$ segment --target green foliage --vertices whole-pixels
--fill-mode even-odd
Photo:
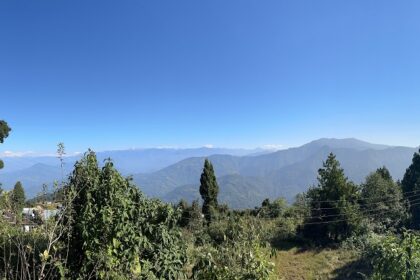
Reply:
[[[45,253],[48,242],[48,238],[44,231],[40,228],[29,232],[24,232],[21,227],[10,224],[0,219],[0,279],[40,279],[42,265],[45,260],[51,263],[47,265],[45,271],[48,272],[48,278],[44,279],[60,279],[59,273],[54,265],[50,265],[53,260],[53,256]]]
[[[17,216],[21,216],[22,212],[25,202],[25,194],[24,189],[21,183],[22,182],[17,182],[15,185],[11,195],[11,202],[12,208],[14,212]]]
[[[211,163],[207,158],[204,164],[204,168],[200,180],[200,189],[199,187],[200,194],[203,200],[202,212],[204,215],[208,223],[212,222],[217,215],[218,202],[217,198],[219,190],[219,188],[214,171],[213,165]]]
[[[410,196],[415,195],[420,193],[420,153],[415,153],[413,157],[411,165],[407,169],[405,173],[404,177],[402,181],[402,188],[404,192],[405,198],[409,198]],[[409,208],[411,215],[411,224],[413,228],[420,229],[420,205],[418,204],[414,205],[414,202]]]
[[[0,212],[1,214],[2,210],[8,210],[12,209],[11,202],[11,192],[6,191],[2,191],[1,193],[0,191]]]
[[[394,182],[388,170],[384,166],[368,176],[361,187],[361,205],[362,209],[369,217],[370,222],[374,225],[376,231],[382,231],[390,229],[395,230],[405,223],[407,216],[405,204],[403,200],[402,188]]]
[[[9,135],[9,133],[11,130],[6,121],[2,120],[0,120],[0,143],[3,143],[5,138],[7,138]]]
[[[182,212],[181,217],[179,221],[179,225],[184,228],[186,228],[194,232],[195,231],[199,230],[202,226],[202,216],[198,200],[193,201],[191,206],[189,206],[187,202],[185,200],[181,200],[178,205],[177,208],[179,208]]]
[[[0,143],[3,143],[5,138],[7,138],[9,135],[9,133],[11,130],[7,123],[3,120],[0,120]],[[0,169],[3,169],[4,167],[4,163],[0,158]],[[0,182],[0,184],[0,195],[2,191],[1,184]]]
[[[267,218],[275,218],[279,217],[284,214],[287,208],[287,201],[283,198],[279,198],[275,200],[272,203],[267,197],[262,203],[261,207],[257,209],[256,210],[256,215],[260,217]]]
[[[360,218],[358,200],[358,190],[357,186],[348,180],[335,155],[330,154],[324,163],[323,168],[319,169],[318,186],[310,189],[307,194],[308,201],[311,211],[310,217],[306,218],[303,232],[305,237],[320,243],[340,242],[350,236],[357,231],[360,225]]]
[[[64,179],[64,155],[66,154],[65,149],[64,143],[60,142],[57,146],[57,152],[56,150],[57,156],[60,161],[61,175],[63,181]]]
[[[106,162],[104,167],[100,170],[94,152],[88,152],[84,158],[75,165],[75,169],[65,190],[67,201],[71,201],[67,209],[66,222],[68,230],[61,241],[68,242],[69,267],[71,272],[70,278],[83,278],[93,275],[99,279],[137,279],[143,277],[147,279],[178,279],[183,277],[182,269],[186,261],[185,247],[181,241],[179,231],[175,228],[180,213],[162,202],[145,198],[132,183],[129,179],[123,178],[115,169],[110,161]]]
[[[420,279],[420,236],[411,232],[404,232],[401,238],[395,235],[387,236],[383,238],[377,238],[373,240],[371,246],[367,252],[368,258],[371,259],[373,270],[372,280],[392,280],[396,279],[407,280],[413,280]]]
[[[259,236],[260,230],[259,223],[255,220],[236,217],[227,219],[215,221],[208,227],[207,232],[210,238],[210,242],[196,248],[194,259],[196,260],[193,269],[193,279],[220,280],[225,279],[229,280],[256,279],[272,279],[274,266],[269,260],[269,255]]]

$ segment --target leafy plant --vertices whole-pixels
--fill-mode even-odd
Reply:
[[[90,151],[75,165],[75,169],[65,189],[66,196],[71,203],[67,207],[65,226],[68,230],[62,238],[62,242],[68,244],[68,265],[71,278],[79,279],[94,276],[99,279],[138,279],[144,277],[148,279],[179,279],[183,277],[183,268],[186,261],[186,252],[176,225],[181,212],[157,200],[148,199],[132,184],[131,180],[121,176],[110,161],[106,161],[103,168],[99,168],[95,153]]]
[[[407,280],[416,280],[420,279],[420,236],[410,231],[406,231],[399,237],[395,235],[391,235],[373,240],[371,246],[366,253],[371,261],[373,268],[372,280],[392,280],[396,279]]]
[[[197,248],[194,257],[196,261],[193,268],[193,279],[204,279],[217,280],[221,279],[234,280],[257,279],[269,279],[273,276],[274,266],[270,261],[268,252],[258,235],[261,229],[258,227],[258,223],[254,223],[250,220],[238,217],[212,223],[208,230],[211,242]]]

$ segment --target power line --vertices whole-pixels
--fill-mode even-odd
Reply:
[[[375,202],[369,203],[364,203],[360,205],[364,206],[369,205],[374,205],[387,202],[393,202],[395,199],[396,198],[391,198],[393,199],[385,200],[380,200]],[[322,210],[326,210],[339,209],[345,207],[347,207],[347,205],[342,205],[344,206],[325,207],[317,207],[312,209]],[[398,201],[401,200],[408,199],[414,197],[420,196],[420,193],[409,196],[408,196],[404,198],[404,197],[400,199],[397,199]],[[340,200],[343,202],[346,200]]]
[[[347,213],[342,213],[338,214],[325,215],[313,216],[304,216],[301,218],[317,218],[332,217],[345,216],[349,214]],[[370,212],[372,212],[384,210],[385,209],[362,209],[357,212],[359,214],[366,214]],[[410,202],[411,203],[416,202],[420,203],[420,198],[417,198],[411,201],[406,200],[406,202]],[[391,213],[394,210],[390,210]],[[319,210],[320,208],[319,209],[315,209],[315,210]],[[412,205],[414,205],[413,203]]]
[[[377,201],[375,202],[362,204],[362,206],[369,206],[376,205],[381,203],[390,202],[407,202],[411,204],[410,206],[415,206],[420,204],[420,192],[400,199],[393,199]],[[301,216],[301,218],[308,219],[320,219],[330,217],[337,217],[350,215],[351,213],[341,213],[339,214],[323,215],[315,216],[309,215],[311,216]],[[344,205],[340,206],[324,208],[310,208],[306,210],[312,212],[312,211],[340,209],[348,207],[348,205]],[[384,209],[361,209],[360,211],[354,212],[351,214],[363,214],[369,216],[368,214],[371,212],[381,211]],[[384,212],[374,213],[369,214],[375,216],[382,214],[387,213],[394,211],[395,210],[389,210]],[[320,222],[314,222],[316,223],[321,223],[336,222],[345,221],[348,219],[343,219],[341,220],[328,221]],[[265,220],[273,220],[273,218],[257,217],[257,218]],[[407,192],[402,194],[408,194],[418,192],[416,191]],[[192,220],[195,218],[186,218],[183,219]],[[305,223],[301,225],[309,224]],[[314,223],[308,223],[313,225]],[[338,200],[341,201],[343,200]]]
[[[314,200],[311,202],[320,203],[329,203],[345,201],[345,199],[340,199],[338,200]],[[417,193],[417,195],[420,195],[420,190],[416,190],[412,191],[406,192],[401,192],[401,193],[403,196],[407,194]],[[359,199],[354,199],[357,200],[366,200],[370,198],[357,198]]]
[[[350,220],[349,218],[347,219],[343,219],[328,221],[319,222],[315,222],[303,223],[299,225],[309,225],[324,224],[333,223],[342,222]],[[383,212],[371,214],[372,216],[369,215],[365,216],[371,218],[376,216],[379,215],[386,213],[392,212],[394,210],[388,210]],[[412,206],[419,205],[420,205],[420,202],[416,203],[411,205],[414,205]]]

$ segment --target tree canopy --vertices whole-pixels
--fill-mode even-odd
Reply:
[[[0,143],[3,143],[5,138],[7,138],[11,130],[7,123],[3,120],[0,120]],[[4,163],[0,158],[0,169],[3,169],[4,167]],[[2,191],[1,184],[0,182],[0,184],[0,195]]]
[[[411,165],[407,169],[403,178],[402,182],[402,188],[404,193],[404,197],[408,200],[414,196],[420,194],[420,150],[419,153],[415,153],[413,157]],[[410,203],[411,222],[412,227],[419,229],[420,227],[420,207],[419,203]]]
[[[335,155],[331,153],[323,164],[323,168],[319,169],[318,174],[318,185],[310,189],[307,194],[311,211],[310,217],[305,220],[304,235],[319,242],[337,242],[343,240],[352,234],[356,228],[358,223],[358,189],[356,185],[348,180]]]
[[[26,198],[25,197],[25,192],[23,187],[20,181],[18,181],[15,185],[13,191],[12,190],[11,201],[12,207],[16,215],[20,216],[22,212],[25,202]]]
[[[217,195],[218,197],[219,188],[212,163],[206,158],[204,165],[203,171],[201,175],[200,182],[200,187],[199,191],[203,201],[202,211],[208,223],[210,223],[215,217],[218,205],[218,200]]]
[[[377,226],[379,230],[394,229],[401,225],[406,221],[407,215],[402,192],[400,185],[394,182],[387,168],[383,167],[367,176],[365,181],[361,186],[361,206],[363,210],[372,214],[373,218],[371,218],[372,222]]]

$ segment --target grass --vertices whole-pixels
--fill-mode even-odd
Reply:
[[[366,264],[360,259],[359,255],[355,252],[342,249],[305,249],[301,247],[285,243],[280,245],[276,255],[272,258],[276,265],[276,271],[277,279],[286,280],[299,280],[332,279],[340,280],[347,279],[365,279],[359,272],[362,271],[367,272]]]

